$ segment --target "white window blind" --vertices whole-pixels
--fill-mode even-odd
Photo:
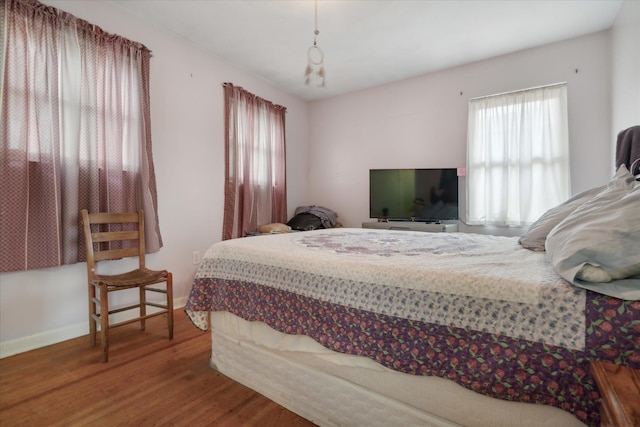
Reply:
[[[545,211],[567,199],[570,193],[569,150],[567,100],[567,85],[563,83],[469,100],[467,163],[467,203],[466,222],[471,225],[521,226],[531,224]]]

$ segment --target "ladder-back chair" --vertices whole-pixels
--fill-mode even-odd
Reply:
[[[81,215],[86,247],[89,295],[89,319],[91,347],[96,345],[97,326],[99,323],[102,349],[102,361],[107,363],[109,348],[109,329],[140,321],[141,330],[145,330],[145,321],[149,318],[166,314],[169,333],[169,339],[173,339],[173,306],[172,273],[165,270],[155,271],[145,267],[144,211],[129,213],[90,213],[84,208]],[[126,257],[137,257],[140,262],[137,269],[124,273],[111,275],[96,274],[96,263],[100,261],[121,259]],[[124,307],[113,309],[109,307],[109,293],[130,288],[139,288],[139,303]],[[139,308],[139,313],[135,318],[112,324],[109,323],[109,315]],[[166,304],[147,301],[146,292],[163,293],[166,297]],[[147,314],[146,306],[151,306],[161,310]],[[166,282],[166,287],[149,286]]]

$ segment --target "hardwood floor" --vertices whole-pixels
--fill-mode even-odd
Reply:
[[[181,309],[175,311],[175,328],[173,341],[168,340],[166,330],[166,318],[162,316],[148,320],[146,331],[139,331],[137,323],[111,330],[109,363],[100,363],[100,346],[90,347],[88,335],[0,360],[0,426],[107,426],[124,425],[147,426],[295,426],[306,427],[314,424],[296,415],[246,387],[226,377],[209,366],[210,336],[196,329],[190,322]]]

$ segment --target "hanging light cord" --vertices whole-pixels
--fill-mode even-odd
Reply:
[[[318,45],[317,44],[316,39],[319,34],[318,25],[318,0],[315,0],[315,19],[314,24],[315,22],[314,39],[314,46]]]

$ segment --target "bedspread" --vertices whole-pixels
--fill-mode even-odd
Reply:
[[[472,390],[501,399],[548,404],[565,409],[589,425],[598,425],[598,393],[589,371],[589,361],[598,359],[640,368],[640,301],[623,301],[571,286],[554,272],[542,253],[522,249],[515,238],[457,233],[425,233],[400,231],[350,229],[331,229],[318,231],[236,239],[215,244],[208,250],[196,275],[185,310],[197,327],[206,331],[209,311],[226,310],[251,321],[259,319],[280,332],[308,335],[331,350],[368,357],[392,369],[415,375],[434,375],[450,379]]]

